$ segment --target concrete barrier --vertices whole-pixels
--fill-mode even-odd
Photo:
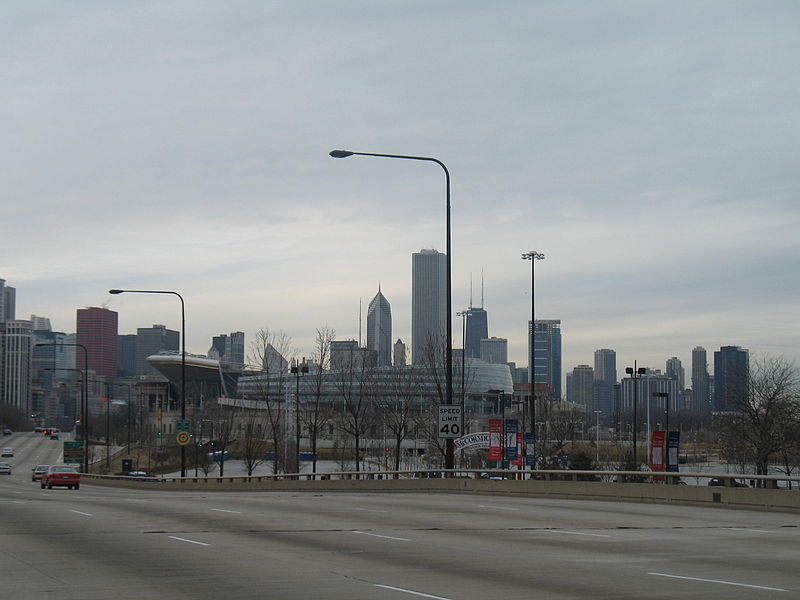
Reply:
[[[462,471],[446,473],[434,470],[430,471],[399,472],[390,471],[363,473],[352,472],[315,474],[309,479],[306,474],[292,474],[243,477],[137,478],[83,474],[83,483],[128,488],[167,491],[245,491],[290,492],[408,493],[415,492],[456,493],[635,502],[713,506],[794,512],[800,510],[800,491],[774,487],[746,488],[741,487],[694,485],[670,485],[664,482],[623,482],[625,478],[649,478],[653,473],[620,471],[608,472],[584,471],[537,471],[532,473],[541,479],[514,480],[473,478],[486,471]],[[769,486],[780,481],[797,481],[800,488],[800,478],[745,475],[681,473],[672,476],[715,478],[729,482],[737,479],[762,480]],[[599,475],[617,481],[582,481],[577,479]],[[410,475],[434,473],[440,475],[448,474],[452,477],[414,477]],[[491,471],[498,474],[509,475],[520,472]],[[553,480],[556,476],[573,478],[573,480]]]

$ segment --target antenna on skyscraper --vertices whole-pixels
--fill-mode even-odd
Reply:
[[[470,294],[469,307],[472,308],[473,306],[473,288],[472,273],[470,273]]]
[[[358,328],[358,347],[361,348],[362,330],[362,300],[363,299],[359,298],[359,305]]]
[[[485,308],[484,307],[484,281],[483,270],[482,268],[481,279],[481,309]]]

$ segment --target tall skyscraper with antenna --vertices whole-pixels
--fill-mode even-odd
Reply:
[[[472,279],[470,282],[470,305],[466,312],[466,331],[465,350],[467,358],[481,358],[480,343],[482,339],[488,339],[488,315],[484,308],[484,283],[482,274],[481,279],[481,300],[480,307],[474,307],[472,293]]]

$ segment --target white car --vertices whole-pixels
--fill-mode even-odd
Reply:
[[[1,455],[0,456],[5,457],[14,457],[14,453],[13,448],[9,447],[3,448]]]
[[[6,462],[0,462],[0,474],[6,474],[11,475],[12,473],[12,468],[10,464]]]

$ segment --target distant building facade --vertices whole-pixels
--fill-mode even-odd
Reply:
[[[486,362],[496,364],[508,364],[508,340],[505,338],[492,337],[480,340],[480,359]]]
[[[180,335],[178,331],[171,330],[160,324],[155,324],[149,328],[137,328],[136,341],[136,376],[151,376],[157,379],[163,379],[162,375],[147,361],[147,357],[163,351],[170,352],[179,352]]]
[[[533,365],[534,381],[537,385],[541,383],[547,384],[553,391],[556,399],[561,400],[562,386],[561,387],[562,370],[561,320],[537,320],[534,325],[529,321],[528,345],[529,349],[529,364]],[[533,348],[533,356],[530,355]]]
[[[412,351],[411,360],[414,365],[425,364],[435,357],[444,356],[444,352],[439,352],[446,338],[447,285],[446,270],[446,255],[431,249],[424,249],[412,255]]]
[[[711,409],[710,382],[709,377],[707,355],[706,351],[702,346],[697,346],[692,351],[692,391],[691,400],[692,404],[691,409],[700,413],[708,413]]]
[[[733,411],[741,410],[742,403],[748,394],[749,360],[749,351],[737,346],[722,346],[719,351],[714,352],[714,396],[713,409],[718,412]]]
[[[91,307],[77,310],[77,344],[86,348],[86,353],[79,347],[79,351],[76,355],[78,369],[88,368],[103,378],[109,383],[113,382],[117,376],[117,355],[118,313],[106,308]]]

